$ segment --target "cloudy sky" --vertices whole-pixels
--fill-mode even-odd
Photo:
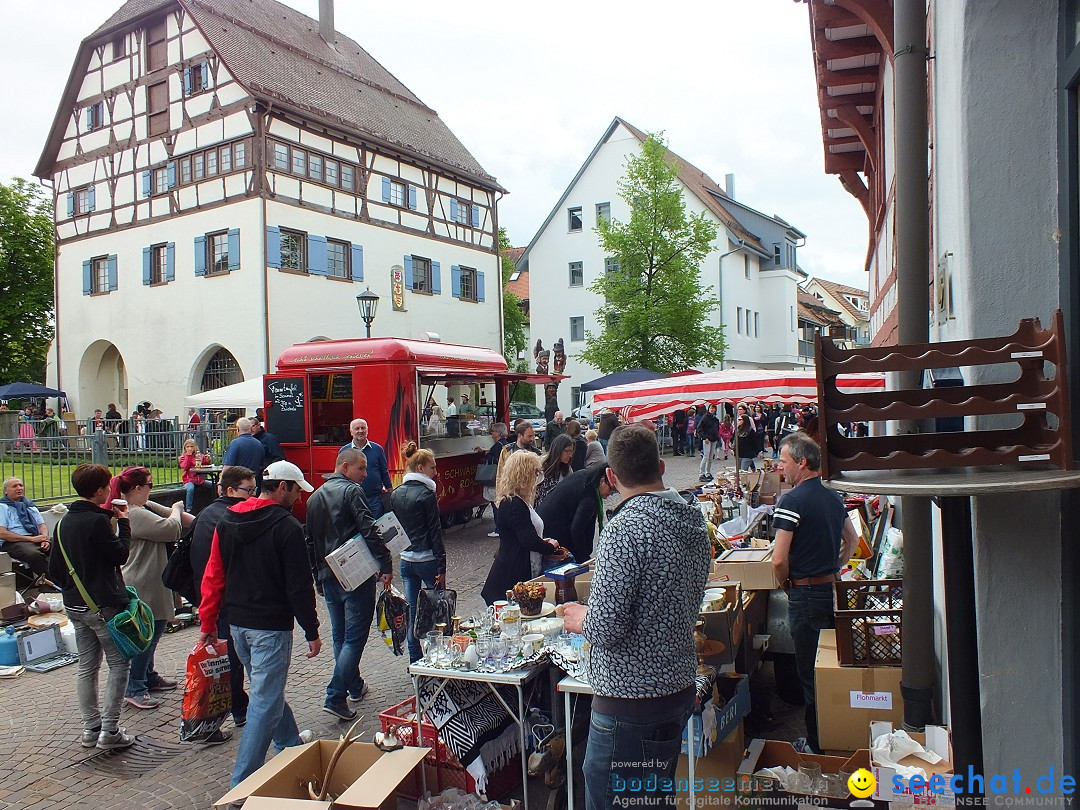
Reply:
[[[810,273],[865,288],[866,220],[858,203],[825,173],[806,5],[788,0],[668,0],[664,3],[605,0],[569,4],[475,0],[453,4],[423,0],[389,3],[336,0],[336,28],[357,41],[437,112],[483,166],[511,192],[500,204],[500,219],[515,244],[526,245],[614,116],[620,116],[646,131],[664,131],[669,147],[722,184],[727,173],[734,173],[736,198],[764,212],[778,215],[809,235],[799,262]],[[49,0],[35,4],[6,1],[0,14],[0,74],[7,78],[0,94],[7,124],[0,135],[0,179],[30,175],[41,151],[80,41],[121,6],[122,0]],[[319,0],[284,0],[289,5],[317,18]]]

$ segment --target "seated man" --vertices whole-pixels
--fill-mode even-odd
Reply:
[[[25,497],[25,487],[20,479],[12,477],[6,479],[3,484],[4,494],[0,502],[0,550],[8,553],[13,560],[21,561],[30,567],[35,578],[35,584],[47,584],[45,577],[48,570],[49,560],[48,554],[50,543],[46,526],[39,510],[31,500]]]

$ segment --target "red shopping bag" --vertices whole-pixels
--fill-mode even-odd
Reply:
[[[216,647],[209,644],[198,644],[189,655],[187,663],[187,674],[182,709],[180,736],[183,742],[203,742],[219,729],[231,709],[230,666],[225,642],[220,640]]]

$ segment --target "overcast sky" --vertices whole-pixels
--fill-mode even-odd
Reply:
[[[664,131],[670,148],[723,184],[726,173],[735,173],[735,198],[766,213],[778,215],[808,234],[799,262],[808,272],[865,289],[866,219],[857,201],[842,189],[836,177],[825,174],[806,4],[787,0],[674,0],[653,4],[608,0],[565,4],[469,0],[465,3],[336,1],[336,28],[362,45],[440,116],[484,167],[511,192],[500,204],[500,219],[515,245],[526,245],[615,115],[649,132]],[[52,0],[32,4],[6,0],[0,13],[0,75],[7,77],[0,94],[6,114],[0,141],[0,179],[30,176],[43,146],[80,41],[121,6],[122,0]],[[317,18],[318,0],[286,0],[287,4]]]

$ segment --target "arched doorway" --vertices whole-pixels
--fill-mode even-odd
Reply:
[[[84,414],[91,414],[95,408],[105,409],[111,403],[116,405],[121,414],[128,413],[128,382],[125,362],[117,347],[108,340],[99,340],[91,344],[84,352],[79,369],[79,381],[78,402],[74,404]]]
[[[233,354],[223,347],[217,350],[208,360],[203,370],[199,387],[200,392],[212,390],[244,381],[244,375],[240,365]]]

